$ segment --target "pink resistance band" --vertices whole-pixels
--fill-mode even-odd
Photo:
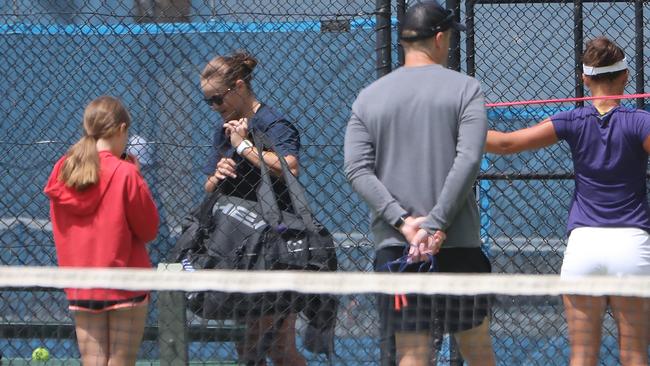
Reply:
[[[489,108],[498,107],[506,107],[524,105],[541,104],[560,103],[573,102],[593,100],[599,99],[600,100],[604,99],[608,100],[615,99],[627,99],[646,98],[650,98],[650,93],[646,93],[642,94],[616,95],[611,96],[568,98],[557,99],[535,100],[518,101],[510,102],[505,102],[487,103],[485,106]]]

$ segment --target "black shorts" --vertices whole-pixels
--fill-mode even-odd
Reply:
[[[138,306],[147,303],[149,295],[142,295],[140,296],[123,300],[110,301],[94,300],[69,300],[69,309],[72,311],[80,311],[94,313],[99,313],[114,310]]]
[[[438,337],[446,333],[454,333],[470,329],[480,325],[491,312],[492,295],[453,296],[449,295],[428,295],[406,294],[407,304],[396,310],[396,295],[379,294],[377,298],[379,315],[382,329],[391,332],[428,332]],[[436,256],[436,272],[447,273],[491,273],[491,264],[480,248],[442,248]],[[374,267],[376,272],[387,272],[386,263],[396,260],[404,255],[404,247],[400,246],[381,248],[376,253]],[[422,272],[421,263],[414,263],[406,266],[403,272]],[[391,271],[396,271],[394,266]]]

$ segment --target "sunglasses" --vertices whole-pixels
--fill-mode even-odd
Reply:
[[[216,105],[219,106],[223,104],[225,96],[231,91],[232,91],[232,88],[228,88],[224,93],[220,94],[213,95],[212,97],[208,98],[204,98],[204,101],[210,106]]]

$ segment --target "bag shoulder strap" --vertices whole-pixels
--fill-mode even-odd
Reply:
[[[212,224],[213,208],[217,201],[222,195],[221,188],[221,181],[212,193],[208,193],[201,204],[198,215],[200,229],[209,229]]]
[[[260,163],[260,171],[261,181],[256,192],[257,200],[260,206],[264,220],[274,228],[277,228],[280,223],[282,218],[270,177],[269,169],[263,158],[264,139],[262,133],[254,130],[254,143],[257,150]]]
[[[260,162],[262,182],[266,184],[261,184],[260,187],[265,186],[263,189],[258,189],[258,200],[261,204],[263,214],[266,215],[265,209],[269,211],[270,218],[278,221],[268,221],[276,226],[281,222],[281,215],[271,183],[269,169],[263,159],[263,148],[265,145],[275,147],[261,131],[255,131],[254,136]],[[276,154],[280,162],[285,183],[289,192],[292,205],[294,211],[301,219],[306,228],[315,233],[318,229],[315,227],[312,213],[307,203],[305,192],[303,187],[295,176],[291,172],[285,158],[280,154]]]

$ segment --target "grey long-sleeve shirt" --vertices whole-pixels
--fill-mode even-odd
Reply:
[[[405,244],[405,239],[392,225],[401,215],[428,216],[423,227],[430,230],[441,229],[448,235],[443,247],[480,247],[478,208],[472,187],[479,170],[487,132],[487,120],[483,95],[478,80],[435,64],[416,67],[402,67],[381,78],[362,90],[352,107],[352,115],[347,127],[345,139],[345,173],[354,190],[366,201],[371,210],[371,228],[377,248]]]

